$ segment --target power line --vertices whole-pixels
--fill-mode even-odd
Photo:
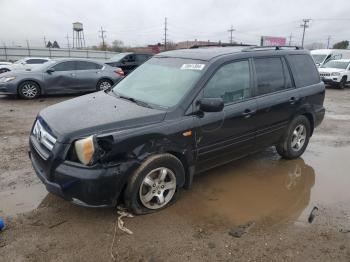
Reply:
[[[311,19],[303,19],[303,24],[302,24],[299,26],[303,28],[302,44],[302,48],[304,45],[304,41],[306,28],[310,27],[309,26],[308,23],[309,23]]]
[[[328,36],[327,41],[327,49],[329,49],[329,47],[331,36]]]
[[[233,25],[230,26],[232,27],[228,30],[227,30],[230,34],[230,42],[232,45],[233,41],[233,31],[235,31],[235,29],[233,29]]]
[[[99,32],[102,34],[99,36],[102,40],[102,46],[105,47],[105,42],[106,34],[105,36],[106,30],[103,30],[102,26],[101,25],[101,30]]]
[[[164,49],[167,50],[167,30],[168,32],[167,25],[167,17],[165,17],[164,32]]]

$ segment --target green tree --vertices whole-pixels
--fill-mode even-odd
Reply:
[[[349,46],[349,41],[345,40],[346,41],[342,41],[337,43],[333,45],[333,49],[347,49]]]

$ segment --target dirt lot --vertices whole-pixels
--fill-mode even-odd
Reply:
[[[135,233],[130,236],[118,230],[113,253],[119,261],[307,261],[350,261],[350,102],[350,89],[344,90],[327,89],[326,100],[327,116],[321,126],[316,130],[307,150],[301,159],[291,161],[281,160],[273,148],[239,161],[215,169],[195,178],[194,188],[190,191],[183,191],[175,204],[167,209],[155,214],[124,219],[126,226]],[[4,218],[8,228],[0,234],[0,261],[111,261],[110,249],[114,233],[114,224],[117,217],[116,209],[87,209],[74,206],[47,192],[34,173],[27,155],[27,138],[34,119],[40,109],[72,97],[48,97],[32,101],[24,101],[0,95],[0,217]],[[308,224],[308,218],[314,207],[318,208],[313,222]],[[240,237],[235,237],[242,231],[247,231]]]

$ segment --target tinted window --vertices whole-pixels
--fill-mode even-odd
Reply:
[[[125,61],[130,62],[135,62],[135,55],[129,55],[125,57]]]
[[[73,61],[66,61],[68,62],[64,62],[57,64],[53,67],[55,71],[70,71],[75,70],[75,63],[77,62]]]
[[[49,60],[43,59],[29,59],[25,62],[28,64],[42,64],[48,61]]]
[[[144,54],[137,54],[136,56],[136,60],[137,62],[141,62],[141,63],[149,59],[150,57],[150,55]]]
[[[98,64],[92,62],[82,61],[77,61],[77,70],[91,70],[98,69],[102,68],[102,66]]]
[[[250,80],[249,61],[245,60],[224,65],[217,71],[209,81],[204,89],[203,97],[208,98],[222,98],[226,104],[231,102],[238,101],[251,96]]]
[[[293,66],[293,72],[296,83],[298,87],[306,86],[319,83],[320,82],[319,75],[313,60],[310,55],[289,55],[288,59],[291,63]]]
[[[254,59],[256,73],[257,81],[258,93],[259,95],[264,94],[276,92],[285,89],[285,83],[282,62],[281,58],[277,57],[272,58],[264,58]]]

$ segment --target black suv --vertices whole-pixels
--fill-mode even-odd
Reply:
[[[113,67],[117,67],[122,69],[126,76],[128,74],[140,65],[149,59],[153,56],[152,54],[144,53],[132,53],[128,52],[130,53],[120,53],[114,56],[107,62],[105,63]]]
[[[172,202],[180,188],[190,188],[195,174],[271,146],[276,146],[278,154],[287,159],[297,158],[304,152],[315,128],[323,120],[325,112],[323,105],[326,90],[308,51],[290,48],[216,47],[211,48],[179,50],[166,52],[156,55],[119,82],[111,91],[103,91],[83,96],[48,107],[39,113],[30,135],[30,155],[34,169],[49,191],[77,204],[87,206],[114,206],[121,200],[130,210],[137,214],[148,213],[165,207]]]

